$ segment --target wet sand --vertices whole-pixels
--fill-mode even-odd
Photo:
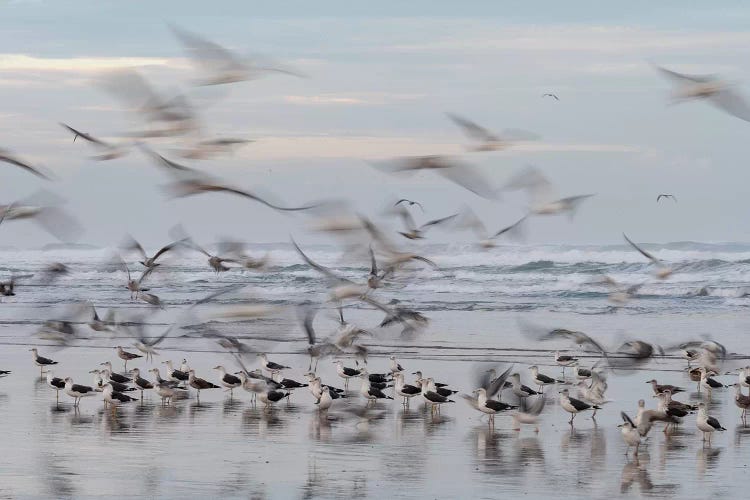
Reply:
[[[683,371],[685,361],[667,358],[651,364],[647,370],[610,375],[607,396],[614,400],[598,413],[596,422],[580,414],[571,428],[552,388],[536,434],[531,426],[516,433],[510,417],[498,417],[494,429],[459,397],[434,419],[417,398],[406,411],[397,402],[378,403],[369,422],[360,421],[344,409],[349,405],[362,405],[357,380],[350,383],[350,400],[336,401],[327,418],[320,417],[306,388],[296,391],[289,406],[282,402],[269,411],[251,405],[247,392],[237,390],[233,399],[221,389],[202,392],[200,406],[193,396],[163,408],[155,394],[146,393],[145,401],[120,408],[115,415],[103,408],[101,397],[84,399],[78,412],[73,411],[70,398],[61,392],[59,406],[27,351],[33,338],[5,325],[1,330],[0,368],[14,371],[0,382],[0,419],[3,423],[2,496],[90,497],[106,495],[144,497],[330,498],[334,497],[481,498],[520,495],[530,498],[559,498],[651,495],[658,497],[701,498],[714,495],[741,496],[744,490],[738,474],[744,474],[750,461],[750,428],[742,427],[731,389],[715,390],[710,410],[728,430],[714,437],[712,448],[704,447],[691,415],[673,435],[666,435],[656,426],[637,460],[627,458],[618,427],[620,409],[634,416],[638,398],[645,398],[649,407],[657,405],[645,381],[655,375],[659,381],[689,388],[682,401],[701,399]],[[545,373],[560,376],[549,354],[559,344],[541,344],[528,351],[529,342],[516,334],[514,314],[454,312],[434,315],[433,324],[441,326],[413,340],[382,339],[371,342],[370,372],[388,370],[386,354],[394,353],[409,373],[418,369],[467,393],[473,389],[472,376],[478,370],[512,361],[528,384],[528,364],[537,363]],[[739,335],[744,319],[723,314],[714,316],[648,318],[643,316],[557,318],[574,327],[588,325],[588,331],[603,330],[614,319],[623,331],[639,332],[642,338],[682,339],[703,332],[718,321],[728,329],[715,336],[734,352],[750,352],[749,342]],[[92,384],[88,370],[109,359],[119,371],[123,366],[111,348],[112,340],[97,340],[84,347],[40,351],[57,360],[56,375],[72,375],[78,383]],[[187,359],[201,377],[218,382],[213,366],[230,360],[211,343],[200,339],[170,339],[159,359]],[[273,352],[270,358],[294,367],[287,375],[300,380],[310,360],[299,352],[305,347],[289,324],[287,341],[258,343]],[[343,387],[330,360],[321,360],[318,371],[324,382]],[[733,384],[736,376],[719,378]],[[151,367],[144,361],[131,366]]]

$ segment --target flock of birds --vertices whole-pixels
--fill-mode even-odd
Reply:
[[[559,195],[539,169],[526,166],[497,189],[476,168],[462,160],[439,155],[402,158],[374,163],[373,167],[395,175],[428,170],[481,197],[495,200],[502,191],[523,190],[531,202],[526,216],[492,233],[469,208],[418,223],[415,210],[425,211],[421,202],[404,198],[390,204],[386,213],[403,223],[402,229],[393,233],[338,199],[291,206],[227,183],[206,172],[180,164],[155,151],[153,138],[178,140],[180,157],[197,160],[211,158],[253,141],[235,138],[205,139],[198,125],[195,111],[185,95],[167,96],[160,94],[135,70],[119,70],[103,77],[101,87],[134,110],[145,126],[118,142],[106,140],[63,123],[67,131],[97,150],[96,160],[113,161],[138,149],[171,177],[165,191],[173,197],[187,197],[210,193],[238,196],[272,210],[310,215],[314,229],[341,239],[349,255],[369,263],[369,273],[357,282],[313,260],[294,239],[292,243],[301,261],[320,274],[327,284],[327,296],[320,304],[310,301],[294,306],[308,345],[304,352],[310,359],[303,383],[283,376],[288,367],[269,360],[265,354],[258,354],[262,369],[250,370],[245,367],[254,350],[247,342],[203,325],[201,336],[214,340],[232,356],[237,370],[216,366],[216,383],[197,376],[184,359],[178,370],[167,360],[163,372],[156,366],[127,369],[128,363],[152,362],[164,340],[182,327],[178,321],[157,337],[146,334],[143,321],[118,321],[112,311],[102,319],[92,304],[77,304],[67,318],[48,320],[36,334],[59,348],[79,346],[86,327],[96,332],[123,333],[133,337],[138,354],[116,346],[116,354],[125,364],[119,374],[108,361],[91,370],[93,385],[75,383],[71,377],[57,378],[50,368],[58,363],[32,349],[34,360],[59,400],[60,390],[72,398],[75,409],[83,399],[100,394],[111,410],[143,400],[145,391],[155,391],[165,406],[193,391],[200,402],[200,391],[224,388],[232,398],[236,389],[242,389],[269,408],[305,387],[322,415],[338,401],[357,395],[367,402],[365,406],[345,405],[365,419],[369,408],[383,400],[398,400],[406,407],[415,396],[435,416],[443,405],[455,403],[457,394],[493,424],[498,413],[511,415],[516,429],[531,424],[538,431],[548,386],[559,391],[559,406],[570,415],[570,425],[579,413],[600,411],[609,401],[606,397],[608,374],[639,367],[671,350],[679,350],[689,362],[688,374],[706,398],[695,404],[674,399],[684,388],[650,382],[659,401],[657,409],[647,409],[642,399],[634,418],[622,411],[622,438],[635,452],[656,423],[664,423],[666,433],[693,412],[696,425],[709,445],[713,432],[726,430],[707,412],[712,396],[726,385],[716,380],[734,362],[720,343],[701,340],[665,348],[642,340],[627,341],[612,352],[583,332],[523,325],[521,330],[536,341],[565,340],[601,355],[600,361],[586,369],[574,355],[555,353],[554,363],[564,368],[560,378],[542,373],[539,366],[529,366],[530,388],[513,366],[480,374],[471,394],[464,394],[415,370],[415,380],[407,381],[405,368],[391,355],[389,369],[379,374],[367,370],[368,349],[360,339],[374,334],[344,320],[344,308],[355,305],[385,314],[378,327],[398,326],[401,336],[416,335],[430,323],[426,315],[395,300],[380,299],[381,289],[415,265],[437,267],[436,263],[407,246],[437,227],[472,230],[481,248],[492,249],[498,238],[515,236],[530,218],[562,214],[571,216],[592,194]],[[170,232],[171,242],[150,256],[133,237],[127,237],[110,263],[128,276],[123,286],[132,298],[159,310],[169,306],[148,288],[151,277],[167,268],[166,258],[175,252],[199,252],[216,274],[238,269],[265,272],[269,258],[251,256],[242,242],[223,242],[212,252],[199,244],[179,225]],[[300,72],[263,58],[246,59],[183,29],[172,29],[203,75],[197,85],[224,85],[252,79],[270,72],[303,77]],[[79,234],[81,229],[53,193],[45,192],[0,207],[0,225],[15,220],[33,220],[55,237],[67,241]],[[750,121],[750,109],[732,86],[712,77],[693,77],[658,68],[678,84],[675,99],[703,99],[737,117]],[[513,129],[496,133],[452,112],[448,116],[472,142],[466,149],[472,153],[502,151],[517,142],[539,139],[534,133]],[[264,307],[251,300],[226,311],[224,319],[246,320],[279,314],[279,308]],[[624,235],[625,241],[653,264],[655,279],[665,280],[678,271]],[[339,326],[335,333],[322,340],[313,325],[320,310],[338,310]],[[324,384],[316,372],[319,359],[334,358],[344,388]],[[49,182],[50,174],[6,151],[0,151],[0,162],[16,166]],[[632,299],[641,285],[626,287],[605,276],[601,280],[613,289],[609,299],[617,304]],[[741,388],[750,386],[750,367],[742,367],[736,387],[735,402],[745,417],[750,401]],[[62,262],[54,262],[42,271],[42,281],[51,282],[72,271]],[[14,296],[26,276],[15,276],[0,285],[2,296]],[[242,288],[242,284],[214,292],[189,308],[210,302]],[[135,275],[126,259],[134,255],[142,271]],[[353,395],[348,389],[350,379],[360,380],[359,390]],[[677,201],[675,195],[663,193],[656,198]],[[355,359],[355,366],[343,366],[346,357]],[[565,368],[573,370],[572,378],[565,378]],[[559,100],[558,95],[547,93],[542,96]]]

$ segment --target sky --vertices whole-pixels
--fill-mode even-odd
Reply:
[[[153,148],[166,156],[218,176],[231,184],[269,194],[290,205],[331,197],[350,199],[358,212],[394,225],[383,213],[390,200],[404,197],[421,201],[427,212],[414,214],[418,221],[445,216],[469,205],[492,231],[524,215],[529,201],[519,192],[489,202],[427,171],[405,179],[372,168],[372,160],[427,154],[452,154],[479,168],[494,186],[500,186],[524,165],[536,165],[553,183],[560,196],[595,193],[570,221],[567,217],[535,218],[526,231],[528,243],[602,244],[622,242],[622,231],[639,242],[698,241],[750,241],[750,226],[745,207],[750,180],[744,152],[750,124],[699,101],[670,105],[670,84],[655,71],[654,64],[691,74],[719,74],[750,97],[750,8],[740,2],[715,2],[691,7],[684,2],[523,2],[377,2],[221,2],[91,2],[58,1],[0,1],[0,147],[54,172],[55,182],[46,182],[7,165],[0,165],[0,204],[22,199],[42,189],[56,192],[86,229],[78,242],[113,246],[128,232],[151,248],[167,242],[169,229],[180,222],[198,241],[208,242],[227,237],[255,242],[287,242],[291,234],[305,242],[325,242],[311,230],[309,216],[280,214],[250,201],[214,194],[169,201],[160,187],[170,179],[139,151],[106,163],[90,159],[96,150],[62,130],[60,121],[112,141],[138,126],[139,117],[95,83],[110,71],[125,67],[139,71],[163,94],[184,94],[198,111],[203,137],[233,136],[255,141],[232,154],[201,161],[179,160],[174,142],[154,141]],[[297,70],[307,78],[276,74],[254,80],[212,87],[195,87],[197,72],[169,26],[184,28],[242,55],[262,54]],[[499,152],[468,153],[468,140],[444,113],[455,112],[491,129],[517,128],[536,132],[542,139]],[[37,246],[56,241],[31,223],[13,221],[0,227],[0,245]],[[471,241],[471,236],[436,230],[430,241]],[[655,204],[658,193],[673,193],[679,202]],[[549,91],[559,96],[559,102],[541,96]]]

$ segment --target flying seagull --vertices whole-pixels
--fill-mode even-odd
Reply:
[[[43,173],[38,169],[12,155],[9,151],[0,148],[0,162],[7,163],[21,168],[33,174],[46,180],[51,180],[48,176]]]
[[[539,139],[537,135],[526,131],[515,129],[506,129],[499,135],[467,119],[452,113],[445,113],[450,119],[463,130],[464,134],[479,144],[468,149],[475,152],[504,150],[513,145],[514,141],[526,141]]]
[[[550,97],[554,98],[554,99],[559,101],[559,97],[557,95],[550,93],[546,93],[542,95],[543,99],[545,97]]]
[[[675,202],[677,202],[677,200],[675,196],[671,194],[659,194],[656,199],[657,203],[663,198],[670,198]]]
[[[653,255],[637,245],[632,241],[623,233],[623,236],[628,243],[635,249],[654,264],[658,267],[656,274],[658,278],[663,279],[667,278],[673,273],[673,269],[664,265],[662,261],[653,256]]]
[[[399,199],[394,205],[394,206],[398,206],[402,203],[406,203],[410,206],[414,206],[415,205],[419,206],[422,211],[424,212],[423,206],[419,202],[406,199]]]
[[[750,121],[750,107],[744,97],[732,87],[735,86],[712,75],[686,75],[657,66],[662,75],[669,79],[676,85],[672,94],[673,102],[695,99],[706,99],[709,103],[726,112],[745,121]]]

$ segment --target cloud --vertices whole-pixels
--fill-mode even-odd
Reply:
[[[301,135],[295,136],[276,136],[266,137],[238,152],[238,156],[251,160],[311,158],[346,158],[366,160],[382,159],[403,156],[438,155],[461,155],[466,154],[465,144],[457,142],[444,142],[417,137],[373,136]],[[500,155],[514,155],[526,153],[569,152],[602,153],[633,153],[643,151],[638,146],[620,144],[572,143],[555,143],[530,142],[516,144],[507,150],[495,154]]]
[[[160,66],[165,67],[185,67],[185,63],[180,59],[149,57],[85,57],[51,58],[38,57],[21,54],[0,54],[0,71],[19,72],[23,71],[40,72],[62,72],[85,73],[102,71],[130,67]]]
[[[425,96],[421,94],[394,94],[378,92],[366,92],[364,93],[342,94],[324,94],[307,96],[299,95],[288,95],[283,97],[284,101],[291,104],[310,106],[341,105],[358,106],[384,105],[393,102],[422,99]]]

